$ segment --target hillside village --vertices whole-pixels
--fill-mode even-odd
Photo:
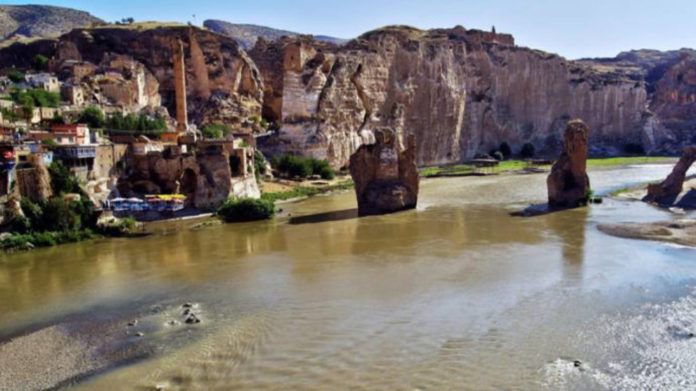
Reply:
[[[0,196],[6,197],[14,194],[37,201],[53,196],[46,168],[55,163],[65,167],[79,179],[97,208],[106,207],[109,199],[131,199],[130,207],[139,211],[148,210],[145,196],[178,195],[166,201],[177,204],[158,208],[157,212],[177,210],[190,207],[200,210],[214,210],[230,197],[256,198],[260,196],[254,170],[255,141],[249,129],[231,128],[223,124],[215,124],[201,130],[188,124],[187,117],[185,67],[182,47],[174,45],[173,51],[177,106],[177,118],[171,118],[167,110],[161,106],[157,80],[139,63],[125,55],[109,55],[99,64],[82,61],[65,61],[57,64],[40,55],[36,55],[34,68],[25,73],[15,70],[0,78],[0,104],[2,108],[0,126]]]

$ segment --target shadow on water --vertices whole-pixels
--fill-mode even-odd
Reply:
[[[685,209],[694,209],[696,206],[696,189],[691,189],[677,202],[676,206]]]
[[[289,224],[293,225],[308,224],[312,224],[335,221],[349,220],[353,219],[358,218],[358,209],[356,208],[354,209],[350,209],[317,214],[290,218]]]
[[[533,204],[520,211],[512,212],[511,211],[510,216],[517,217],[533,217],[540,216],[566,211],[573,208],[552,208],[547,204]]]

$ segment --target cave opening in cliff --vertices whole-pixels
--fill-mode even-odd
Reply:
[[[186,196],[186,205],[189,206],[195,205],[195,195],[197,184],[197,176],[195,172],[191,169],[186,169],[183,173],[180,182],[180,193]]]

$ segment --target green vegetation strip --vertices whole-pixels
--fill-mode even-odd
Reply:
[[[310,197],[338,190],[347,190],[352,189],[354,185],[352,181],[346,181],[341,183],[329,186],[319,187],[297,187],[290,191],[283,192],[267,193],[262,194],[262,199],[274,202],[304,197]]]
[[[592,159],[588,159],[588,166],[591,167],[616,166],[636,164],[645,164],[668,163],[673,162],[675,158],[665,157],[640,156],[636,157],[620,157],[612,158]]]
[[[477,168],[471,165],[462,164],[458,165],[431,167],[424,168],[420,170],[421,177],[459,176],[470,175],[477,173],[488,174],[499,174],[504,172],[517,171],[532,167],[543,168],[551,167],[548,165],[533,165],[525,161],[519,160],[506,160],[493,167],[483,167]],[[594,159],[588,159],[588,167],[607,167],[637,164],[671,163],[674,159],[669,157],[649,157],[641,156],[639,157],[625,157]]]

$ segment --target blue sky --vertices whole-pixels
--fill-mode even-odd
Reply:
[[[306,33],[323,34],[346,38],[354,37],[366,31],[389,24],[406,24],[421,28],[450,27],[460,24],[467,28],[490,29],[494,24],[499,32],[513,33],[518,44],[561,54],[569,58],[593,56],[612,56],[623,50],[646,48],[666,50],[684,47],[696,47],[696,0],[489,0],[311,0],[228,0],[224,1],[202,0],[88,0],[45,0],[31,3],[62,6],[86,10],[103,19],[111,21],[125,17],[134,17],[137,21],[150,20],[192,22],[199,25],[206,19],[214,18],[240,23],[250,23]],[[16,2],[0,0],[0,4],[16,4]]]

